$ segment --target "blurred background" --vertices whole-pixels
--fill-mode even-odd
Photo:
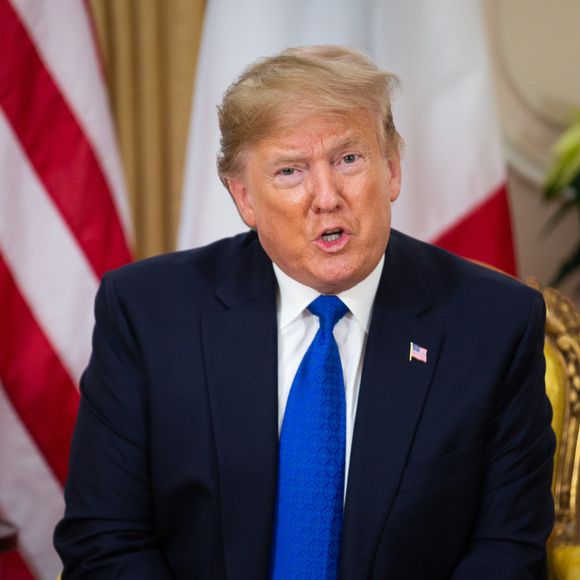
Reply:
[[[401,76],[394,100],[395,121],[405,141],[403,191],[393,208],[394,227],[473,259],[481,260],[524,279],[533,275],[544,285],[555,284],[559,273],[565,274],[558,288],[580,303],[580,73],[580,3],[576,0],[437,0],[168,0],[0,0],[0,553],[0,580],[54,579],[61,566],[51,544],[52,529],[63,513],[68,454],[79,399],[78,384],[89,357],[93,299],[103,273],[135,259],[199,245],[244,229],[214,169],[219,142],[215,111],[224,90],[249,62],[288,46],[318,43],[347,43],[368,51],[378,65]],[[1,525],[8,520],[18,528],[18,550],[13,550],[13,528]]]

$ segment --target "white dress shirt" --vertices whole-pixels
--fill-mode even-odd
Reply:
[[[384,256],[368,277],[352,288],[337,295],[350,310],[335,325],[333,333],[339,349],[345,386],[346,410],[346,433],[345,488],[348,474],[353,433],[361,379],[364,355],[374,300],[384,263]],[[296,281],[284,273],[275,263],[274,269],[278,284],[277,307],[278,341],[278,424],[280,433],[287,401],[295,374],[301,361],[319,328],[318,318],[307,310],[307,306],[320,295],[317,291]]]

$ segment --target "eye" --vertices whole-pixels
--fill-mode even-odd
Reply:
[[[342,157],[342,161],[346,164],[351,164],[356,162],[360,156],[354,153],[352,153],[346,155]]]
[[[287,166],[275,170],[274,175],[274,182],[280,187],[293,187],[299,184],[302,179],[304,174],[304,170],[300,167]]]

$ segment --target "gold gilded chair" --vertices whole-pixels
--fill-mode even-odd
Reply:
[[[554,529],[549,541],[550,574],[552,580],[580,580],[580,514],[579,510],[580,442],[580,315],[571,301],[552,288],[543,288],[534,280],[529,280],[529,284],[542,292],[546,303],[546,334],[544,352],[546,360],[546,389],[553,408],[552,426],[556,434],[557,442],[552,489],[556,516]]]

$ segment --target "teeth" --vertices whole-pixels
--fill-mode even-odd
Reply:
[[[341,234],[341,230],[336,230],[329,232],[325,233],[321,236],[324,241],[329,242],[335,241],[339,239]]]

